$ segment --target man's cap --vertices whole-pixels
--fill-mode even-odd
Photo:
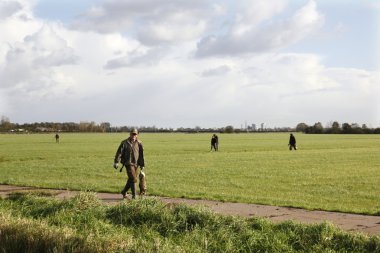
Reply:
[[[138,130],[135,128],[131,130],[130,133],[131,134],[138,134]]]

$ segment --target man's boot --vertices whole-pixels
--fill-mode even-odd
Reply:
[[[124,188],[121,192],[121,193],[124,199],[125,197],[126,199],[126,195],[130,187],[128,180]]]

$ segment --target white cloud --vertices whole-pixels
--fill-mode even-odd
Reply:
[[[255,19],[250,23],[241,22],[241,20],[249,22],[249,18],[237,18],[231,30],[225,35],[213,35],[204,37],[198,44],[198,49],[196,53],[197,57],[237,55],[247,53],[254,53],[267,52],[272,50],[286,47],[295,43],[304,38],[318,28],[323,24],[323,16],[317,11],[315,2],[311,0],[304,6],[295,12],[293,16],[288,19],[269,23],[258,26],[260,22],[271,17],[282,10],[282,6],[276,6],[271,10],[268,6],[272,3],[266,2],[261,4],[263,10],[266,15],[262,15],[260,19]],[[260,13],[261,9],[256,11]],[[271,11],[266,11],[268,9]]]
[[[26,36],[24,40],[25,47],[30,48],[27,50],[33,50],[34,58],[32,62],[34,66],[39,67],[47,67],[58,66],[66,64],[75,64],[79,58],[74,54],[74,50],[68,46],[66,41],[58,35],[52,28],[45,24],[37,33],[30,35]]]
[[[6,108],[11,108],[14,100],[9,98],[13,96],[25,98],[32,97],[39,99],[47,94],[61,93],[62,88],[57,85],[62,78],[58,78],[61,74],[53,67],[74,63],[77,59],[73,52],[73,49],[67,46],[65,40],[56,33],[56,27],[45,24],[40,20],[35,18],[32,12],[34,1],[18,1],[16,5],[20,7],[13,14],[0,22],[0,29],[2,33],[0,40],[0,78],[1,100],[9,102]]]
[[[198,38],[207,27],[207,20],[214,15],[210,10],[217,14],[218,10],[207,1],[195,0],[190,1],[184,0],[177,1],[163,0],[144,0],[136,1],[130,0],[124,1],[111,0],[105,1],[101,4],[92,8],[72,25],[73,28],[88,31],[96,31],[102,33],[106,33],[119,32],[129,34],[132,36],[136,35],[143,44],[152,45],[159,43],[172,43],[178,41],[186,41]]]
[[[31,9],[33,6],[30,1],[18,1],[17,3],[21,5],[22,7],[16,11],[11,14],[13,15],[8,15],[6,19],[0,20],[0,27],[1,33],[0,42],[0,46],[8,45],[17,41],[24,40],[25,34],[29,34],[34,32],[41,28],[41,22],[34,19]]]
[[[252,1],[248,0],[244,0],[236,3],[238,9],[237,13],[234,18],[232,26],[230,30],[231,35],[238,36],[244,36],[245,33],[249,33],[258,28],[261,23],[270,20],[274,16],[281,13],[287,5],[287,1],[279,0],[260,0]]]
[[[152,23],[142,29],[138,33],[138,37],[141,42],[148,45],[154,45],[164,43],[170,43],[174,42],[192,40],[199,37],[206,28],[206,22],[203,20],[189,20],[189,15],[185,14],[178,14],[168,18],[164,21],[157,23]]]
[[[69,64],[74,64],[77,60],[72,48],[68,47],[66,41],[58,36],[49,26],[45,25],[38,32],[26,36],[22,42],[17,42],[12,45],[11,46],[6,54],[4,66],[0,71],[0,79],[1,87],[6,87],[23,90],[27,92],[37,91],[37,93],[44,89],[43,93],[47,93],[47,89],[57,84],[55,78],[56,74],[53,67]]]

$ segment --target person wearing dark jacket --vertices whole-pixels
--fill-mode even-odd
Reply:
[[[136,196],[136,189],[135,184],[137,181],[137,175],[138,167],[140,167],[140,174],[145,174],[142,172],[145,166],[144,161],[144,155],[142,142],[137,138],[138,134],[137,129],[133,129],[130,133],[130,137],[122,141],[117,150],[114,160],[114,168],[117,169],[118,167],[118,163],[121,162],[123,167],[125,166],[127,171],[128,179],[124,188],[121,193],[125,199],[127,192],[131,189],[132,196],[133,200]],[[141,195],[146,192],[140,192]]]
[[[294,147],[294,150],[297,150],[296,144],[296,140],[293,134],[290,134],[289,145],[288,143],[289,149],[290,150],[292,150]]]
[[[211,152],[214,148],[215,151],[218,151],[218,136],[215,134],[214,133],[211,139],[211,150],[210,150]]]

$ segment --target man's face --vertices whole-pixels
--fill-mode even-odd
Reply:
[[[133,141],[136,141],[137,137],[137,134],[135,133],[131,133],[131,135],[130,136]]]

